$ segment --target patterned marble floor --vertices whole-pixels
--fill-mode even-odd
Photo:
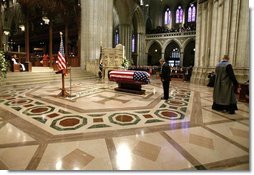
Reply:
[[[151,84],[142,87],[147,92],[143,95],[139,95],[115,91],[116,84],[112,82],[94,80],[74,81],[68,90],[72,97],[64,98],[58,96],[60,84],[56,83],[28,86],[18,86],[11,88],[0,87],[0,169],[4,170],[179,170],[183,171],[204,170],[224,170],[231,171],[238,170],[249,171],[250,154],[249,139],[250,134],[249,105],[244,103],[238,102],[239,110],[233,115],[211,110],[212,98],[212,89],[205,86],[201,86],[179,81],[172,81],[170,87],[170,97],[168,101],[161,100],[162,93],[161,82],[157,79],[152,79]]]

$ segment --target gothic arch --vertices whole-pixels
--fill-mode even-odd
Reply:
[[[129,4],[127,0],[115,0],[114,2],[114,6],[119,17],[119,23],[122,24],[130,24],[132,19],[131,17],[133,16],[130,14],[130,9]]]
[[[181,50],[183,48],[181,42],[179,40],[175,39],[170,39],[166,40],[167,41],[163,44],[162,48],[162,52],[165,53],[165,51],[168,45],[172,42],[176,42]]]
[[[145,50],[144,44],[145,42],[145,23],[142,11],[142,9],[138,6],[137,5],[133,13],[133,23],[135,20],[136,29],[134,37],[135,37],[134,44],[135,51],[133,55],[132,53],[132,58],[134,62],[135,65],[139,65],[142,64],[143,60],[145,56],[144,54]],[[134,24],[133,25],[134,27]]]
[[[159,61],[162,57],[161,58],[162,54],[162,48],[160,43],[156,41],[152,42],[151,42],[147,52],[147,63],[146,65],[154,66],[155,65],[159,66]]]
[[[147,18],[146,22],[145,26],[146,24],[145,28],[146,26],[146,34],[152,33],[151,32],[153,28],[152,20],[149,18]]]
[[[120,21],[119,20],[119,16],[117,11],[115,7],[113,7],[113,27],[114,29],[119,26]]]
[[[133,17],[136,19],[137,23],[137,33],[143,33],[141,34],[145,33],[145,24],[142,10],[138,5],[134,12]]]
[[[166,45],[164,52],[164,58],[166,61],[170,61],[170,65],[171,64],[173,65],[171,66],[180,65],[180,57],[181,49],[181,45],[179,45],[179,43],[175,42],[178,40],[174,40],[174,39]]]
[[[195,40],[193,39],[189,39],[188,42],[187,41],[183,49],[183,66],[185,67],[194,66],[195,58]]]
[[[195,40],[194,36],[193,38],[189,38],[184,41],[182,45],[182,48],[185,49],[185,48],[189,42],[194,41],[192,40],[196,41]]]
[[[145,50],[147,54],[150,48],[154,43],[158,43],[160,46],[162,50],[163,53],[163,47],[161,43],[159,41],[155,40],[153,40],[149,41],[146,45],[146,49]]]

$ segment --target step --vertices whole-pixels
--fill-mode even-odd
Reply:
[[[62,80],[61,75],[62,74],[57,74],[53,71],[51,72],[8,72],[7,74],[7,78],[3,80],[1,80],[1,84],[0,85],[5,87],[10,86],[21,86],[37,84],[42,84],[54,82],[59,82]],[[90,73],[80,69],[81,68],[75,68],[77,69],[73,69],[71,73],[67,74],[65,77],[65,81],[77,81],[91,79],[95,79],[99,78]]]

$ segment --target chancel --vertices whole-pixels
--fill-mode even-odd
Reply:
[[[0,0],[0,8],[0,127],[0,169],[11,171],[15,170],[24,171],[31,170],[36,173],[42,170],[109,171],[129,170],[134,173],[138,170],[149,172],[205,172],[216,170],[232,173],[236,171],[250,172],[251,152],[249,93],[250,71],[250,14],[249,0],[99,0]],[[214,98],[214,89],[219,87],[225,87],[222,92],[230,92],[230,96],[223,94],[224,98],[234,98],[235,111],[230,113],[227,109],[212,109]],[[163,78],[160,60],[164,60],[163,65],[170,69],[169,98],[163,98]],[[12,67],[12,55],[17,56],[19,62],[24,65],[24,71],[20,71],[20,67]],[[231,59],[222,60],[225,54]],[[220,94],[217,89],[216,94]]]

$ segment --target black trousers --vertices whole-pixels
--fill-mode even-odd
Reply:
[[[163,81],[163,87],[164,95],[164,99],[169,99],[169,85],[170,81]]]

